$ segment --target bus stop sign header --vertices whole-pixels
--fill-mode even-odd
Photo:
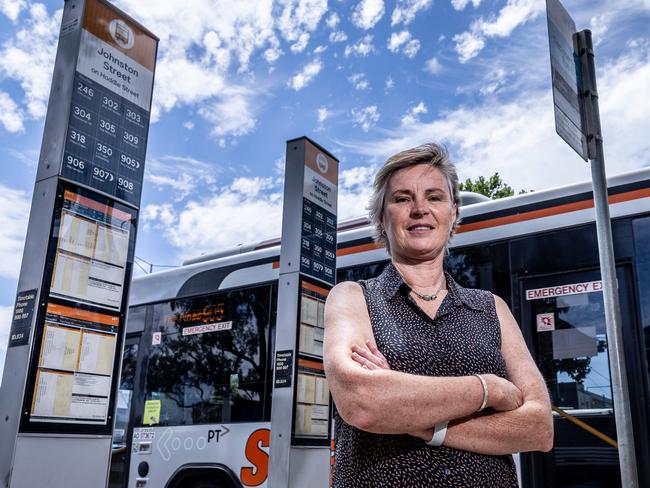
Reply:
[[[559,0],[547,0],[547,14],[552,80],[555,121],[557,134],[563,139],[587,162],[588,156],[587,143],[581,107],[581,84],[579,63],[574,44],[573,35],[576,31],[576,24],[562,5]]]

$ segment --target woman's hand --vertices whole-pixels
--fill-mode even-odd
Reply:
[[[523,405],[523,395],[519,388],[509,381],[505,379],[492,374],[483,374],[482,376],[488,386],[488,400],[487,407],[490,407],[497,411],[508,411],[516,409]]]
[[[358,363],[363,367],[370,370],[383,369],[390,370],[390,367],[386,359],[374,344],[370,340],[366,340],[366,347],[360,346],[353,344],[352,349],[352,359]]]

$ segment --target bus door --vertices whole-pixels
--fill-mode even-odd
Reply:
[[[140,336],[126,338],[122,362],[122,368],[119,389],[116,402],[115,415],[115,421],[113,433],[111,462],[108,488],[124,488],[127,482],[130,451],[130,441],[132,431],[131,418],[131,409],[133,402],[134,383]]]
[[[599,269],[523,278],[519,282],[522,330],[549,389],[552,405],[587,424],[611,439],[616,439],[609,361],[609,351],[606,330],[602,286]],[[554,448],[550,452],[523,455],[524,487],[605,487],[610,488],[620,486],[620,477],[617,449],[560,414],[556,411],[554,415]],[[628,267],[618,266],[617,271],[627,360],[640,353],[633,350],[637,342],[630,339],[634,332],[633,305]]]

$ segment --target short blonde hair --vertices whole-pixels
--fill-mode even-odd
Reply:
[[[384,205],[388,184],[392,176],[399,170],[412,166],[423,164],[430,166],[439,170],[446,177],[449,187],[450,195],[456,208],[460,209],[461,203],[458,176],[455,166],[450,160],[446,147],[433,143],[427,143],[398,153],[389,158],[375,176],[373,191],[368,208],[373,229],[373,236],[376,242],[384,245],[390,254],[390,249],[388,240],[382,223],[384,211]],[[450,237],[458,226],[460,222],[460,215],[458,211],[451,230]]]

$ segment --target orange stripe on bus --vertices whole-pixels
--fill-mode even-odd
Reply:
[[[456,232],[457,234],[483,229],[557,215],[586,209],[594,207],[593,199],[576,202],[517,214],[466,224],[461,223]],[[646,188],[609,196],[608,203],[613,204],[643,198],[650,197],[650,188]],[[337,257],[365,252],[383,248],[385,246],[372,242],[349,247],[343,248],[337,250]],[[273,263],[273,269],[280,268],[279,260]]]
[[[372,243],[361,244],[359,245],[346,248],[338,249],[337,252],[337,256],[341,256],[374,250],[383,248],[383,246],[377,243],[372,242]]]
[[[321,363],[314,361],[303,359],[299,359],[298,364],[300,366],[321,371],[324,371],[324,367]]]
[[[541,218],[582,210],[595,207],[593,199],[585,200],[543,209],[536,210],[492,219],[480,222],[466,224],[462,224],[456,232],[460,233],[494,227]],[[609,204],[619,203],[632,200],[646,197],[650,197],[650,189],[641,189],[620,194],[609,196],[608,200]]]

